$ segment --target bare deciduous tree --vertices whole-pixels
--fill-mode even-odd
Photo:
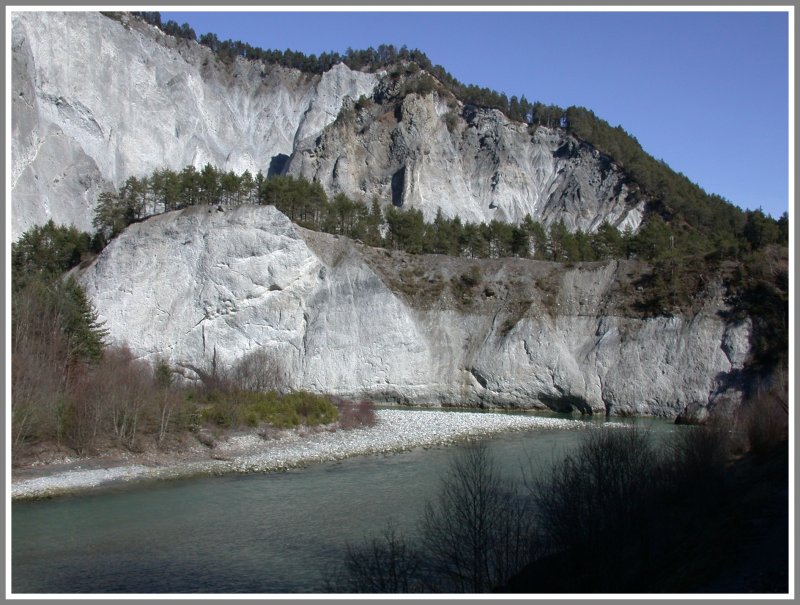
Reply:
[[[243,390],[259,392],[272,391],[279,391],[283,388],[285,381],[283,364],[274,352],[264,349],[258,349],[241,358],[233,367],[230,373],[230,378],[234,385]]]
[[[348,543],[342,574],[329,584],[328,588],[333,592],[370,593],[401,593],[416,592],[422,589],[419,578],[422,561],[421,555],[413,546],[409,544],[395,524],[390,521],[380,536],[373,536],[358,547]]]
[[[93,379],[93,397],[106,411],[107,417],[110,418],[111,429],[118,442],[128,447],[135,447],[138,432],[147,408],[151,404],[154,393],[152,376],[149,366],[144,362],[134,360],[132,353],[125,347],[109,349],[105,352],[103,362],[95,368]]]
[[[155,387],[158,393],[154,393],[158,409],[158,444],[163,443],[169,428],[170,420],[174,410],[180,405],[180,398],[175,392],[172,387],[173,377],[172,371],[167,362],[163,359],[158,359],[155,364],[154,371],[154,377]]]
[[[632,429],[605,429],[589,432],[577,449],[567,454],[531,485],[531,493],[537,507],[538,525],[550,545],[560,549],[572,547],[597,548],[606,542],[609,532],[624,532],[635,531],[637,516],[647,509],[644,500],[653,496],[657,482],[661,481],[657,456],[650,437],[644,431]]]
[[[488,591],[502,583],[519,570],[529,559],[531,544],[530,518],[524,500],[514,486],[502,477],[484,441],[469,446],[460,457],[455,459],[443,480],[438,497],[427,505],[422,523],[423,540],[426,559],[436,580],[435,589],[456,592],[478,593]]]
[[[502,585],[530,561],[532,545],[532,517],[526,499],[518,488],[502,476],[484,441],[468,446],[452,463],[443,479],[438,496],[427,504],[418,532],[422,537],[418,548],[408,544],[396,527],[390,525],[382,536],[367,541],[360,547],[348,547],[343,575],[333,583],[336,590],[351,592],[447,592],[478,593],[490,591]]]

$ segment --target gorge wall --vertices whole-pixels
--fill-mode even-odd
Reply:
[[[161,215],[127,228],[80,277],[113,341],[130,346],[136,356],[152,360],[163,358],[190,380],[215,367],[228,368],[253,351],[264,351],[280,370],[283,387],[412,404],[532,407],[614,414],[644,414],[701,419],[716,407],[737,403],[738,394],[729,380],[743,366],[749,350],[750,322],[727,325],[717,312],[725,307],[721,287],[715,287],[697,314],[668,317],[637,317],[618,314],[614,293],[628,268],[621,262],[566,266],[521,259],[479,261],[438,256],[412,256],[367,247],[347,239],[299,229],[272,206],[245,206],[226,211],[193,208]]]
[[[563,220],[569,230],[593,231],[605,221],[622,230],[628,227],[635,231],[642,220],[643,204],[637,200],[624,172],[597,151],[557,128],[533,127],[508,120],[499,110],[466,107],[436,93],[425,95],[413,93],[392,102],[366,103],[325,129],[319,138],[299,140],[288,166],[288,173],[319,181],[328,191],[341,191],[355,198],[391,200],[394,205],[421,209],[426,221],[433,222],[439,209],[446,218],[460,217],[464,221],[488,223],[493,220],[518,224],[528,215],[546,225]],[[375,94],[379,98],[387,94],[382,88],[391,85],[385,77]],[[450,107],[457,105],[458,118]]]
[[[209,49],[190,41],[176,39],[134,18],[117,20],[92,12],[13,12],[12,17],[12,238],[49,219],[89,231],[98,194],[122,183],[128,176],[144,177],[163,167],[175,170],[210,163],[225,171],[282,172],[320,181],[330,196],[341,191],[353,198],[420,209],[429,221],[441,210],[446,217],[472,221],[521,221],[526,214],[546,224],[563,219],[570,229],[593,230],[605,220],[621,229],[639,227],[644,203],[636,197],[623,171],[596,151],[560,130],[514,123],[495,110],[466,106],[439,92],[399,94],[406,81],[387,74],[353,71],[340,63],[320,76],[237,58],[231,65],[219,61]]]

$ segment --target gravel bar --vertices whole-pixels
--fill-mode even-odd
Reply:
[[[284,470],[318,462],[339,460],[354,456],[404,451],[417,447],[442,445],[469,438],[502,432],[544,429],[555,430],[584,429],[591,424],[578,420],[551,418],[519,414],[380,409],[376,411],[377,423],[374,427],[345,430],[319,431],[306,436],[294,431],[274,440],[266,440],[255,434],[233,436],[215,447],[214,458],[154,465],[128,464],[109,468],[87,469],[76,468],[39,477],[11,482],[11,499],[39,498],[79,491],[116,482],[160,478],[174,478],[198,475],[267,472]]]

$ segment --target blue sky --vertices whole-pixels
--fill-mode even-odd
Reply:
[[[162,19],[189,23],[198,35],[212,31],[222,40],[229,38],[268,48],[300,50],[306,54],[376,47],[382,43],[418,48],[461,81],[546,103],[585,106],[613,126],[620,125],[639,140],[644,149],[711,193],[715,193],[744,208],[759,208],[777,217],[788,208],[788,45],[789,17],[784,12],[392,12],[162,12]]]

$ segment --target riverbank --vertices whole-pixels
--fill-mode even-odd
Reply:
[[[511,431],[532,430],[564,430],[586,428],[586,421],[519,414],[382,409],[376,411],[377,423],[373,427],[344,430],[332,426],[315,429],[299,429],[279,432],[266,438],[255,431],[234,433],[205,444],[195,440],[182,449],[171,452],[127,454],[123,457],[93,457],[57,460],[49,464],[30,465],[13,471],[10,492],[13,500],[49,497],[86,490],[116,483],[153,479],[165,479],[207,474],[271,472],[355,456],[396,452],[416,448],[442,445],[459,440]]]

